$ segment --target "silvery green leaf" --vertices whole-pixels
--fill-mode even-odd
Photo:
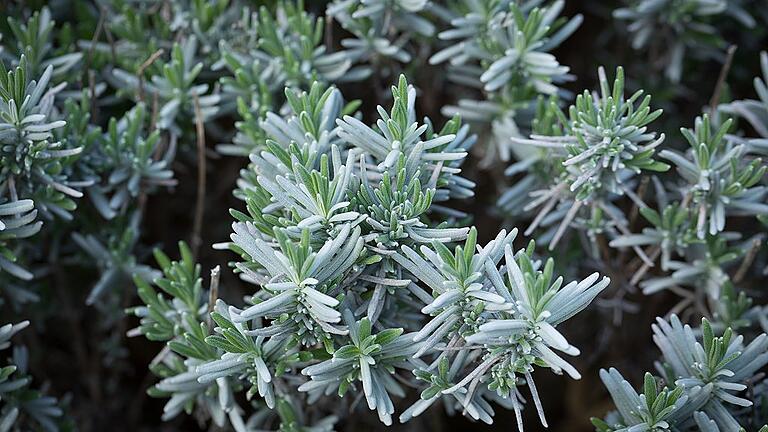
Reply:
[[[648,50],[650,46],[658,43],[661,33],[668,32],[673,35],[672,43],[667,43],[657,55],[665,60],[658,63],[663,66],[666,77],[673,82],[678,82],[682,78],[684,55],[689,55],[704,59],[709,53],[718,52],[720,35],[717,29],[708,23],[714,16],[721,20],[729,18],[728,2],[721,0],[688,0],[681,2],[675,2],[668,0],[636,0],[627,2],[627,6],[612,11],[615,19],[629,21],[627,28],[631,34],[632,47],[636,50]],[[697,37],[688,37],[695,34]]]

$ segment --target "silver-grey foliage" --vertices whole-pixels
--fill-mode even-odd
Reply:
[[[512,136],[510,140],[519,145],[545,147],[549,152],[562,158],[562,170],[539,190],[529,192],[531,199],[525,207],[526,210],[540,209],[526,231],[528,235],[540,226],[552,225],[546,236],[551,249],[559,242],[566,230],[574,225],[579,228],[579,217],[587,219],[586,226],[599,225],[603,230],[622,233],[628,230],[626,221],[621,211],[611,203],[619,196],[627,195],[631,198],[637,197],[631,189],[632,178],[644,171],[665,171],[669,166],[653,159],[656,149],[664,140],[665,136],[648,130],[648,125],[661,115],[661,110],[650,111],[650,95],[644,97],[641,89],[627,98],[624,93],[624,74],[622,68],[617,68],[616,77],[612,87],[602,67],[598,70],[600,93],[594,95],[587,91],[577,97],[574,105],[569,108],[567,117],[553,106],[559,127],[557,135],[532,135],[528,140]]]
[[[601,378],[616,404],[617,412],[611,414],[604,420],[592,419],[599,432],[620,431],[646,431],[665,430],[688,431],[698,430],[715,432],[744,430],[741,421],[733,414],[738,411],[728,407],[750,407],[753,403],[743,392],[756,374],[768,361],[768,335],[762,333],[745,346],[743,336],[737,335],[728,327],[721,336],[715,336],[711,325],[706,319],[702,321],[701,337],[697,337],[690,326],[682,324],[677,316],[672,315],[669,320],[658,318],[653,327],[654,341],[661,351],[662,359],[657,365],[658,372],[667,386],[660,390],[655,378],[646,372],[643,393],[638,394],[616,369],[601,370]]]
[[[30,321],[24,321],[17,324],[7,324],[0,327],[0,353],[3,357],[0,367],[0,431],[6,432],[38,429],[52,432],[60,430],[59,421],[63,414],[63,410],[58,406],[58,402],[55,398],[44,395],[32,386],[32,378],[29,374],[28,367],[28,352],[25,346],[13,346],[10,340],[14,335],[28,326]],[[6,351],[12,347],[12,354]]]
[[[650,57],[652,64],[663,65],[665,77],[673,82],[680,81],[684,71],[683,65],[687,54],[700,58],[717,57],[725,44],[715,24],[719,20],[734,19],[747,28],[753,28],[757,23],[736,1],[718,0],[629,0],[627,6],[615,10],[612,15],[619,20],[628,21],[627,29],[631,35],[632,49],[652,52],[661,59]]]
[[[677,88],[648,88],[669,114],[653,109],[643,89],[627,95],[622,67],[611,84],[603,68],[598,69],[599,90],[572,97],[566,83],[576,78],[555,52],[581,25],[583,16],[563,17],[564,0],[338,0],[327,2],[277,1],[257,8],[248,0],[171,0],[160,2],[95,0],[72,12],[62,0],[33,13],[23,2],[11,2],[7,29],[0,46],[0,286],[15,315],[40,314],[43,323],[71,320],[69,299],[81,295],[99,319],[88,335],[112,332],[112,339],[86,340],[113,366],[122,354],[120,321],[131,277],[143,304],[127,310],[140,322],[129,334],[165,344],[148,367],[158,377],[148,394],[166,399],[162,420],[190,414],[204,426],[238,431],[327,432],[347,425],[366,406],[383,423],[422,421],[428,408],[492,424],[497,408],[513,410],[521,432],[526,401],[546,428],[543,400],[553,396],[533,382],[539,368],[580,379],[567,321],[596,301],[617,315],[639,309],[625,298],[668,291],[681,297],[667,319],[658,319],[652,330],[663,357],[638,392],[614,368],[599,373],[618,410],[593,423],[599,431],[731,431],[757,428],[768,422],[765,371],[768,360],[768,308],[760,303],[759,266],[765,266],[763,224],[768,223],[763,155],[768,154],[768,54],[760,57],[763,76],[754,80],[756,99],[719,104],[733,92],[725,68],[710,105],[680,137],[662,134],[672,121],[677,96],[699,100]],[[731,17],[746,27],[758,27],[749,2],[734,0],[633,0],[613,13],[636,49],[649,52],[649,60],[631,52],[624,60],[636,78],[658,83],[649,71],[664,70],[670,82],[681,80],[700,58],[721,59]],[[69,428],[58,401],[32,389],[26,349],[9,345],[9,338],[28,323],[0,327],[0,354],[9,359],[0,368],[0,431]],[[232,267],[247,295],[239,300],[215,268],[207,286],[196,257],[216,209],[204,200],[212,185],[209,146],[223,155],[246,156],[233,195],[240,200],[229,241],[214,246],[236,253]],[[199,168],[192,248],[181,242],[178,262],[156,250],[157,270],[144,263],[146,214],[157,211],[155,194],[175,188],[191,162]],[[496,158],[511,163],[506,171],[511,183],[498,200],[498,210],[511,224],[482,246],[471,216],[484,226],[483,193],[473,202],[475,179],[493,187]],[[611,348],[600,341],[617,326],[599,325],[587,363]],[[522,249],[516,225],[527,222],[526,233],[557,256],[557,264],[532,242]],[[594,58],[616,40],[609,30],[596,40]],[[445,114],[445,122],[417,117],[420,108]],[[481,156],[480,171],[464,170],[471,153]],[[457,95],[434,94],[445,83]],[[124,388],[104,387],[106,400]],[[696,330],[683,323],[707,317]],[[381,83],[397,80],[388,95]],[[732,78],[746,74],[735,62]],[[23,303],[48,299],[32,310]],[[371,100],[383,106],[357,110]]]
[[[526,152],[509,143],[509,136],[520,137],[530,129],[530,118],[538,95],[561,95],[560,84],[571,79],[568,66],[562,66],[550,52],[572,34],[582,22],[580,14],[568,20],[559,16],[566,2],[558,0],[541,8],[538,1],[515,2],[507,1],[475,1],[463,3],[457,1],[448,13],[451,28],[437,35],[449,45],[429,57],[431,64],[448,63],[448,78],[459,85],[482,91],[483,99],[461,98],[456,106],[444,106],[443,111],[446,115],[460,114],[466,121],[490,124],[491,145],[485,149],[488,161],[498,154],[505,162],[512,155],[520,159]]]
[[[423,123],[416,121],[415,89],[402,77],[392,89],[392,110],[377,107],[380,118],[374,128],[345,113],[341,92],[315,82],[308,92],[286,90],[289,114],[268,113],[262,123],[267,136],[264,149],[251,155],[251,166],[243,171],[238,196],[244,199],[249,213],[236,212],[231,243],[223,244],[243,257],[234,266],[244,280],[259,286],[243,307],[229,306],[219,299],[213,311],[214,334],[204,338],[207,348],[186,349],[174,341],[170,347],[186,364],[155,387],[171,398],[169,407],[177,407],[184,392],[212,417],[218,408],[229,412],[232,426],[265,421],[259,408],[249,417],[231,417],[239,409],[225,405],[213,406],[199,397],[217,384],[220,401],[230,400],[223,391],[243,386],[255,407],[278,408],[287,400],[304,400],[308,403],[329,404],[333,395],[358,394],[385,424],[392,424],[396,398],[405,398],[408,386],[423,389],[422,397],[398,417],[404,423],[441,399],[449,412],[464,412],[468,417],[492,423],[494,402],[516,411],[521,431],[522,385],[528,386],[545,425],[540,399],[531,375],[535,364],[578,379],[581,375],[556,352],[574,356],[579,352],[554,328],[586,307],[608,284],[607,277],[599,281],[597,274],[564,285],[562,278],[553,279],[553,261],[543,265],[532,257],[533,247],[514,254],[511,245],[518,231],[504,232],[483,248],[476,244],[477,231],[457,224],[461,212],[434,203],[472,195],[472,183],[460,177],[460,166],[474,140],[456,117],[437,132],[428,119]],[[160,340],[184,337],[188,345],[202,336],[197,330],[169,331],[179,311],[200,311],[203,306],[184,306],[153,298],[145,281],[136,280],[148,307],[134,310],[144,321],[139,331],[154,339],[151,323],[171,319]],[[353,409],[344,397],[333,411]],[[452,251],[445,244],[467,240]],[[155,282],[168,293],[167,282]],[[178,408],[169,408],[168,415],[178,413]]]

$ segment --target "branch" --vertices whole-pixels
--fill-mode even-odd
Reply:
[[[193,256],[197,257],[198,250],[201,243],[201,233],[204,215],[205,190],[206,186],[205,132],[204,125],[198,96],[195,92],[193,95],[197,141],[197,157],[198,161],[197,184],[197,193],[193,225],[192,237],[190,242]]]
[[[737,47],[736,45],[730,45],[727,51],[725,63],[721,69],[712,97],[709,104],[710,106],[710,114],[714,114],[714,113],[719,102],[723,87],[732,63],[733,58]]]

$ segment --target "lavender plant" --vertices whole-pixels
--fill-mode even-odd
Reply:
[[[555,1],[545,7],[537,7],[540,2],[481,1],[477,2],[455,2],[449,10],[451,28],[439,33],[439,38],[451,44],[430,57],[431,64],[448,63],[448,79],[462,86],[482,90],[483,99],[461,98],[456,106],[450,105],[441,110],[448,115],[459,114],[468,121],[489,124],[490,145],[485,149],[488,161],[497,155],[506,162],[512,154],[521,158],[526,152],[510,145],[509,136],[520,137],[530,130],[530,121],[537,95],[565,94],[558,86],[572,78],[568,73],[569,68],[560,64],[550,51],[556,48],[578,28],[582,21],[580,14],[568,20],[559,16],[565,2]]]
[[[753,28],[756,24],[754,18],[737,2],[714,0],[654,1],[641,0],[627,2],[627,6],[617,9],[613,13],[614,18],[627,21],[627,29],[631,35],[631,48],[648,52],[650,65],[664,71],[665,77],[673,82],[679,82],[683,76],[686,53],[699,58],[718,57],[726,44],[713,21],[725,19],[733,19],[746,28]]]
[[[664,135],[648,131],[648,125],[661,115],[661,110],[650,111],[650,95],[642,98],[642,89],[626,98],[624,94],[624,74],[622,68],[618,68],[613,86],[609,84],[604,68],[600,68],[598,72],[600,87],[599,95],[586,91],[576,98],[576,103],[569,108],[567,117],[556,108],[552,108],[558,122],[558,135],[531,135],[530,139],[511,137],[512,142],[519,145],[545,147],[562,158],[563,170],[542,189],[530,192],[532,199],[526,206],[526,211],[541,207],[525,233],[530,234],[541,225],[550,228],[544,236],[549,242],[550,249],[554,248],[568,228],[575,226],[590,228],[597,225],[602,231],[624,233],[628,231],[627,221],[621,211],[612,202],[625,195],[639,202],[632,188],[634,183],[632,178],[644,171],[662,172],[668,169],[668,165],[653,158],[656,149],[665,139]]]
[[[252,157],[255,181],[241,184],[250,215],[237,212],[229,247],[244,258],[235,265],[244,280],[261,286],[242,309],[217,301],[214,334],[204,340],[221,354],[195,368],[199,384],[235,380],[229,388],[246,387],[255,409],[262,401],[269,409],[285,398],[329,405],[329,395],[338,394],[345,410],[353,409],[344,402],[346,393],[359,394],[384,424],[392,424],[393,399],[407,396],[401,383],[440,380],[438,366],[451,361],[453,378],[437,390],[428,384],[419,400],[399,417],[406,422],[443,397],[449,412],[460,410],[473,418],[492,423],[491,401],[516,410],[520,430],[523,399],[518,386],[528,384],[542,421],[546,422],[531,374],[534,363],[579,378],[577,371],[556,353],[579,354],[554,327],[586,307],[608,284],[607,277],[597,283],[598,274],[563,286],[562,277],[553,281],[551,260],[539,271],[540,262],[532,260],[532,248],[515,254],[510,246],[517,232],[503,233],[485,247],[477,246],[477,230],[454,226],[452,217],[441,223],[429,222],[432,200],[446,200],[460,183],[459,170],[444,164],[465,158],[461,145],[467,145],[456,118],[437,134],[415,120],[415,92],[403,76],[393,90],[393,107],[389,113],[379,106],[378,132],[350,115],[337,118],[335,127],[320,117],[335,139],[323,147],[312,133],[301,134],[291,128],[318,131],[311,111],[341,98],[337,90],[314,84],[310,93],[287,92],[294,113],[278,124],[277,115],[267,115],[268,121],[284,127],[267,129],[275,138],[258,157]],[[287,148],[276,145],[282,134],[306,139],[303,145],[293,140]],[[444,244],[466,238],[465,245],[452,252]],[[144,296],[150,308],[156,301],[150,296]],[[499,269],[499,260],[506,255],[507,264]],[[424,315],[434,315],[423,327]],[[152,337],[145,325],[139,330]]]
[[[711,325],[705,318],[702,322],[700,343],[690,326],[682,324],[677,316],[672,315],[669,321],[658,318],[653,327],[654,341],[661,351],[663,357],[657,368],[663,382],[675,388],[664,387],[659,390],[657,379],[650,372],[645,375],[642,395],[638,394],[616,369],[601,370],[600,376],[616,404],[617,412],[609,414],[606,420],[593,419],[593,423],[600,432],[632,429],[641,431],[662,430],[703,430],[707,431],[744,430],[745,423],[737,418],[741,407],[753,406],[753,402],[737,395],[742,392],[758,370],[768,363],[767,336],[764,332],[747,345],[743,344],[743,336],[735,336],[730,328],[726,329],[721,336],[715,336]],[[764,425],[759,431],[767,430]]]
[[[326,12],[328,16],[339,22],[344,29],[351,33],[355,37],[342,39],[341,43],[348,51],[351,60],[378,64],[383,59],[391,59],[403,63],[409,63],[414,57],[408,50],[415,39],[431,37],[435,32],[435,25],[423,15],[433,6],[429,0],[338,0],[330,3]]]
[[[0,348],[3,352],[4,360],[0,369],[0,428],[5,431],[32,430],[59,431],[64,425],[61,420],[64,412],[55,398],[47,396],[32,386],[32,378],[29,374],[28,365],[28,352],[25,346],[12,346],[10,340],[15,334],[29,326],[29,321],[24,321],[16,324],[7,324],[0,327]],[[5,351],[12,347],[12,354]]]
[[[766,128],[768,111],[768,87],[765,86],[768,81],[768,53],[760,52],[760,62],[762,77],[755,77],[753,82],[755,91],[758,96],[758,100],[752,99],[740,100],[722,104],[717,108],[724,113],[740,117],[747,121],[752,128],[756,131],[759,137],[750,140],[749,143],[754,147],[757,152],[763,154],[766,144],[765,140],[768,135],[768,128]]]
[[[0,329],[0,351],[31,320],[36,328],[22,334],[0,370],[0,431],[138,429],[172,428],[250,431],[380,430],[398,421],[415,430],[465,428],[466,423],[440,424],[444,415],[465,417],[477,431],[492,423],[532,430],[525,406],[543,427],[583,430],[568,412],[581,414],[611,397],[617,410],[592,423],[598,431],[767,431],[768,309],[761,283],[765,270],[767,96],[768,58],[763,52],[752,98],[743,82],[759,49],[765,12],[745,1],[635,1],[618,8],[560,1],[459,0],[205,1],[55,0],[35,11],[36,2],[6,2],[0,32],[0,304],[7,325]],[[630,381],[645,369],[642,342],[621,350],[638,332],[621,319],[630,315],[633,322],[660,315],[652,329],[661,357],[638,391],[613,367],[598,373],[594,364],[619,364]],[[569,89],[585,85],[595,63],[621,65],[612,79],[599,67],[596,91],[573,95]],[[583,391],[599,374],[608,392]],[[177,261],[162,251],[180,238]],[[151,403],[139,396],[146,390],[162,414],[153,419]],[[573,378],[545,380],[541,368]]]
[[[65,122],[56,118],[53,112],[53,100],[57,90],[47,88],[53,72],[53,66],[48,66],[38,80],[31,77],[26,57],[22,54],[18,66],[9,72],[0,65],[0,110],[2,138],[2,213],[5,218],[2,223],[4,257],[0,259],[0,266],[7,272],[21,279],[32,279],[32,273],[15,263],[18,259],[8,243],[16,239],[24,239],[32,236],[40,230],[42,222],[36,220],[38,212],[50,219],[56,216],[68,219],[73,218],[69,212],[75,208],[74,198],[82,198],[82,192],[69,186],[69,179],[62,174],[62,160],[80,154],[82,147],[67,148],[55,140],[53,131],[64,126]]]
[[[227,40],[221,40],[222,58],[214,64],[214,68],[225,68],[232,74],[221,77],[221,111],[228,112],[236,109],[242,120],[236,124],[238,131],[230,144],[219,145],[217,149],[224,154],[247,156],[263,146],[266,139],[262,124],[268,112],[285,110],[283,91],[287,87],[307,89],[312,82],[319,81],[326,83],[362,80],[371,73],[363,66],[354,66],[361,58],[347,49],[333,52],[323,42],[325,27],[321,19],[304,11],[302,2],[295,4],[286,2],[280,4],[274,18],[266,8],[261,8],[258,15],[253,17],[259,38],[250,43],[240,45]]]

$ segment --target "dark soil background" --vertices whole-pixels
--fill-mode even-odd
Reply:
[[[144,392],[156,380],[147,370],[147,365],[163,346],[140,338],[127,338],[124,333],[137,324],[136,319],[116,313],[100,313],[84,306],[84,299],[96,275],[62,270],[48,289],[46,307],[59,310],[53,319],[34,322],[35,330],[21,333],[20,337],[30,348],[37,383],[46,383],[49,393],[68,400],[68,410],[81,431],[199,431],[196,420],[183,416],[164,424],[160,419],[165,400],[149,398]],[[564,328],[565,335],[583,354],[572,362],[584,377],[579,382],[540,369],[535,376],[552,432],[576,432],[593,430],[589,422],[590,416],[603,416],[611,407],[610,400],[598,377],[598,369],[611,365],[620,369],[627,378],[638,384],[644,370],[651,370],[658,351],[652,343],[650,326],[654,316],[665,313],[676,301],[675,297],[664,293],[650,297],[631,292],[626,299],[640,306],[637,313],[626,313],[615,323],[612,309],[594,306],[570,321]],[[609,18],[617,2],[568,1],[565,16],[582,13],[586,20],[575,34],[554,53],[561,63],[569,66],[578,79],[565,87],[575,92],[595,88],[598,65],[605,65],[608,71],[619,64],[625,65],[630,91],[642,86],[656,97],[652,105],[665,108],[665,116],[655,123],[667,134],[670,143],[681,142],[677,127],[693,125],[693,119],[709,101],[722,65],[714,60],[687,66],[681,83],[676,86],[661,85],[660,73],[647,63],[645,55],[632,52],[621,24]],[[203,240],[199,258],[206,281],[209,269],[220,264],[224,269],[221,296],[236,302],[246,288],[225,268],[234,255],[211,249],[210,244],[228,239],[231,221],[227,209],[244,207],[230,193],[246,160],[219,156],[212,151],[216,141],[209,137],[208,179]],[[180,161],[175,168],[181,187],[148,198],[142,243],[160,248],[175,258],[177,240],[189,240],[195,196],[196,166]],[[489,169],[478,169],[479,154],[472,155],[464,165],[466,175],[477,182],[476,198],[454,205],[471,213],[483,242],[495,236],[499,229],[510,227],[492,206],[507,181],[503,175],[503,162]],[[739,44],[728,81],[733,98],[753,98],[752,77],[759,74],[758,53],[766,45],[765,29],[751,31],[736,27],[722,29],[727,39]],[[426,66],[406,71],[410,81],[420,89],[419,112],[442,124],[439,107],[455,101],[462,93],[443,80],[436,67]],[[393,431],[510,431],[515,429],[514,413],[499,409],[493,426],[470,422],[461,417],[447,418],[438,407],[426,413],[412,423],[387,429]],[[372,432],[386,429],[363,409],[339,425],[339,430]],[[378,101],[368,82],[341,87],[347,97],[362,98],[368,121]],[[127,282],[123,288],[123,308],[138,303],[132,286]],[[526,408],[526,430],[542,430],[532,407]],[[322,11],[324,2],[307,1],[311,8]],[[400,402],[399,412],[418,396]],[[140,258],[152,263],[150,253]],[[662,97],[657,99],[654,88],[660,89]],[[616,268],[615,273],[627,272],[626,268]],[[82,286],[75,291],[62,287]],[[585,259],[585,271],[592,271]]]

